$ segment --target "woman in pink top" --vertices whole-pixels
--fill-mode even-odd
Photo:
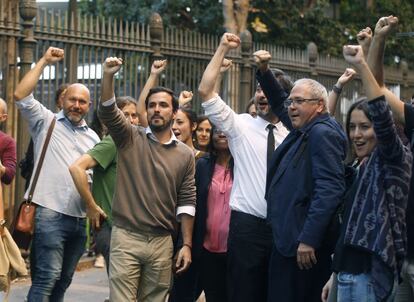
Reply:
[[[195,301],[204,289],[207,302],[223,302],[227,301],[226,291],[227,244],[230,216],[229,200],[233,181],[233,160],[229,150],[226,136],[213,125],[212,130],[212,138],[209,145],[210,153],[197,161],[195,179],[196,179],[197,197],[196,215],[193,234],[192,263],[189,270],[181,276],[177,278],[169,301]]]

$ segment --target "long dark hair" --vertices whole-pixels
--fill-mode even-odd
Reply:
[[[366,116],[371,123],[372,121],[372,117],[369,111],[368,103],[366,98],[362,98],[356,102],[351,105],[347,113],[345,126],[346,128],[346,132],[349,143],[350,141],[350,125],[351,115],[354,110],[361,110]]]
[[[216,162],[218,157],[217,150],[214,145],[213,138],[214,132],[217,127],[213,124],[212,123],[211,134],[211,138],[209,143],[207,147],[207,149],[209,153],[209,159],[210,157],[209,164],[209,184],[211,184],[212,179]],[[234,164],[234,160],[229,150],[230,155],[230,159],[228,165],[228,167],[230,171],[230,175],[233,180]]]
[[[365,97],[360,99],[351,105],[347,113],[346,117],[345,128],[347,136],[348,144],[348,152],[346,161],[349,165],[350,164],[355,161],[356,157],[355,151],[354,151],[350,137],[350,124],[352,112],[355,110],[361,110],[365,115],[370,122],[372,122],[372,117],[369,111],[368,102],[367,97],[366,99]]]

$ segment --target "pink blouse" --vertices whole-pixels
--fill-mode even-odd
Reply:
[[[208,194],[207,203],[207,209],[208,213],[206,223],[206,232],[203,245],[208,251],[216,253],[222,253],[227,252],[227,243],[230,219],[230,213],[231,213],[229,205],[230,195],[233,182],[230,171],[224,167],[216,164]]]

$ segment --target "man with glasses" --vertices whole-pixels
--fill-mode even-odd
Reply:
[[[274,111],[291,131],[285,140],[274,153],[268,171],[266,189],[266,198],[268,206],[267,217],[272,226],[274,242],[270,266],[268,301],[305,302],[320,301],[320,293],[325,282],[329,279],[330,273],[331,251],[324,239],[331,219],[343,196],[345,190],[343,161],[346,155],[346,137],[339,123],[329,116],[327,109],[327,91],[320,83],[311,79],[301,79],[295,82],[289,96],[279,85],[268,67],[270,55],[267,51],[258,51],[254,55],[259,68],[257,78]]]

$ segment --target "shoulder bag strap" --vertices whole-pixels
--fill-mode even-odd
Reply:
[[[52,133],[56,122],[56,118],[53,118],[48,130],[44,143],[39,160],[38,165],[37,165],[33,180],[31,184],[27,202],[31,204],[33,194],[37,183],[41,168],[42,167],[46,151],[49,144]]]

